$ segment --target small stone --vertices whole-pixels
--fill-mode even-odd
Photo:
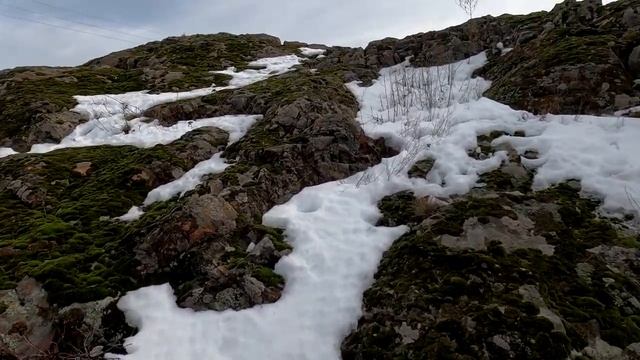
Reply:
[[[435,159],[427,159],[419,161],[409,170],[408,174],[410,178],[425,178],[428,174],[433,168],[435,164]]]
[[[247,293],[253,304],[263,304],[263,299],[262,294],[265,290],[265,285],[261,282],[253,277],[247,275],[244,279],[244,289],[246,293]]]
[[[264,237],[259,243],[255,245],[253,249],[249,252],[249,256],[255,258],[258,263],[264,264],[269,263],[271,259],[273,259],[276,252],[275,246],[269,237]]]
[[[74,169],[72,171],[77,174],[83,177],[88,176],[92,170],[92,163],[90,162],[81,162],[76,164]]]
[[[576,180],[570,180],[566,182],[566,185],[575,190],[578,191],[582,190],[582,186],[580,181]]]
[[[405,345],[411,344],[418,340],[420,335],[420,334],[419,330],[415,330],[411,327],[406,324],[404,321],[400,327],[396,327],[394,328],[397,333],[402,337],[402,343]]]
[[[92,358],[95,358],[101,356],[103,353],[103,346],[97,346],[90,350],[89,356]]]
[[[491,340],[494,344],[503,349],[507,351],[510,351],[511,349],[509,344],[508,339],[505,335],[494,335]]]
[[[576,267],[576,271],[579,277],[588,283],[591,283],[591,276],[595,269],[593,266],[587,263],[578,263]]]
[[[640,46],[636,46],[632,51],[629,57],[628,63],[631,70],[634,74],[640,74]]]
[[[620,109],[624,109],[630,107],[632,104],[632,99],[629,95],[625,94],[617,94],[615,98],[615,104],[616,108]]]
[[[632,7],[628,7],[625,11],[623,15],[623,22],[625,26],[629,28],[634,27],[640,25],[640,14],[638,14]]]
[[[527,150],[523,155],[524,158],[529,159],[538,159],[540,154],[536,151],[532,150]]]

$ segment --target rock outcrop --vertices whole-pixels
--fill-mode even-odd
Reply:
[[[153,229],[143,230],[136,251],[144,275],[175,272],[174,267],[186,256],[189,260],[189,272],[195,273],[198,280],[188,283],[193,289],[183,288],[178,291],[183,305],[203,309],[221,309],[227,306],[237,309],[278,299],[282,281],[269,270],[287,249],[279,235],[260,230],[262,214],[275,205],[283,203],[306,186],[344,178],[378,162],[387,153],[383,143],[368,140],[355,122],[358,105],[352,95],[343,85],[341,76],[322,73],[299,71],[273,78],[240,90],[219,93],[197,100],[199,107],[191,101],[157,107],[149,112],[167,115],[160,118],[171,118],[170,114],[205,110],[198,115],[210,116],[206,108],[217,114],[220,108],[241,112],[262,113],[265,117],[255,125],[243,139],[226,150],[223,156],[237,163],[224,173],[213,177],[193,195],[187,197],[180,208],[173,210],[160,224],[152,223]],[[245,251],[254,244],[259,250],[266,243],[275,241],[277,250],[265,253]],[[218,299],[219,294],[225,294],[225,299]]]
[[[540,192],[531,192],[532,175],[515,158],[500,169],[484,175],[481,180],[484,186],[448,203],[402,193],[384,199],[379,206],[385,216],[381,224],[393,226],[407,224],[412,228],[385,253],[373,285],[364,295],[363,315],[356,329],[342,344],[343,359],[409,359],[442,358],[465,359],[567,359],[570,355],[593,359],[637,359],[640,327],[636,320],[640,310],[640,292],[636,285],[640,255],[637,245],[638,235],[617,220],[602,218],[595,214],[599,202],[579,197],[580,183],[574,181]]]

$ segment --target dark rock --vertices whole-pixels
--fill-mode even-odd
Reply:
[[[275,263],[279,257],[276,249],[272,241],[267,237],[265,237],[252,248],[249,252],[249,256],[255,259],[255,262],[259,264],[266,265]]]
[[[435,164],[435,159],[426,159],[417,162],[409,171],[408,174],[410,178],[425,178],[432,169]]]
[[[520,34],[517,40],[516,44],[519,45],[523,45],[529,42],[537,37],[538,35],[536,32],[532,31],[525,31]]]
[[[413,211],[415,204],[405,192],[385,199],[379,205],[387,223],[404,219],[411,230],[393,244],[383,257],[373,285],[364,295],[363,314],[356,328],[342,343],[342,358],[347,359],[388,359],[457,358],[461,359],[526,358],[564,359],[571,353],[599,358],[604,356],[602,349],[609,348],[614,357],[633,356],[640,338],[640,330],[628,331],[624,322],[640,312],[640,306],[625,305],[626,299],[637,299],[640,293],[635,286],[616,286],[638,277],[637,267],[632,270],[628,263],[637,263],[637,248],[624,246],[625,231],[614,222],[596,215],[598,203],[579,197],[579,191],[566,184],[534,194],[529,185],[522,193],[513,192],[510,185],[500,186],[495,182],[420,216]],[[591,237],[596,225],[607,232]],[[608,321],[611,317],[621,319],[615,323]],[[625,280],[620,279],[618,274],[624,274]],[[605,298],[621,300],[609,302]]]
[[[636,46],[632,51],[629,57],[628,62],[629,67],[631,70],[635,75],[640,75],[640,46]]]
[[[623,22],[627,28],[632,28],[640,26],[640,15],[638,10],[633,8],[634,7],[629,7],[624,11],[623,18]]]

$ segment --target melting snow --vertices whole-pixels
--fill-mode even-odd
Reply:
[[[274,208],[262,218],[266,225],[282,228],[295,250],[276,265],[276,271],[286,277],[286,287],[279,302],[240,311],[198,312],[177,307],[170,285],[152,286],[128,293],[118,304],[131,324],[139,327],[139,332],[124,343],[130,355],[116,357],[124,359],[297,359],[340,359],[340,342],[356,324],[361,314],[362,293],[371,283],[382,254],[407,229],[378,227],[374,225],[380,216],[376,204],[384,196],[409,188],[419,194],[446,195],[465,193],[475,186],[480,174],[498,168],[507,155],[499,151],[489,159],[480,161],[468,157],[467,152],[476,148],[476,136],[494,130],[510,133],[523,129],[529,138],[503,137],[495,141],[512,142],[519,151],[538,150],[542,159],[530,164],[537,167],[536,185],[541,188],[570,177],[582,179],[586,191],[593,191],[605,197],[605,206],[630,210],[632,205],[621,197],[621,189],[626,188],[634,195],[640,195],[638,186],[640,159],[636,155],[640,148],[632,139],[640,137],[640,124],[620,121],[614,118],[548,116],[542,119],[479,96],[489,83],[481,79],[471,79],[472,72],[487,60],[482,54],[452,66],[427,69],[412,69],[403,64],[382,71],[381,78],[368,88],[348,84],[361,102],[360,122],[370,136],[388,138],[402,153],[346,180],[306,188],[287,203]],[[400,86],[398,72],[404,75],[447,79],[436,88],[431,108],[417,103],[403,103],[411,111],[394,113],[397,108],[382,101],[380,96]],[[427,156],[435,158],[437,163],[427,179],[409,179],[405,174],[412,163]],[[560,172],[564,165],[567,174]]]
[[[308,57],[312,57],[316,56],[323,55],[326,53],[326,49],[317,49],[305,47],[302,47],[298,49],[300,50],[302,55]]]
[[[225,74],[233,76],[233,80],[230,80],[228,88],[234,88],[247,86],[256,82],[264,80],[272,76],[283,74],[292,70],[294,66],[299,65],[301,60],[300,58],[294,55],[288,55],[279,57],[261,59],[248,63],[249,67],[256,67],[260,69],[249,69],[239,72],[233,67],[223,71],[216,71],[213,73]]]
[[[5,157],[11,155],[17,154],[17,152],[10,148],[2,147],[0,147],[0,158]]]
[[[236,125],[243,127],[254,122],[260,115],[231,115],[215,118],[184,121],[180,121],[169,127],[162,126],[156,121],[147,122],[141,118],[135,119],[128,122],[129,131],[125,132],[122,128],[123,122],[113,118],[102,118],[79,125],[76,129],[59,144],[41,144],[33,146],[31,152],[36,153],[42,153],[64,148],[95,146],[100,145],[131,145],[142,148],[148,148],[160,144],[169,144],[191,131],[207,126],[217,126],[224,130],[234,130]]]
[[[72,111],[87,114],[90,120],[80,125],[58,144],[37,144],[32,146],[31,153],[44,153],[63,148],[95,146],[100,145],[132,145],[140,147],[149,147],[159,144],[167,144],[177,139],[192,129],[193,122],[183,122],[171,127],[163,127],[157,122],[147,123],[145,119],[138,117],[145,111],[160,104],[205,96],[217,91],[242,87],[291,71],[296,65],[300,64],[300,58],[294,55],[283,56],[261,59],[249,63],[249,67],[260,67],[260,69],[249,69],[238,72],[233,68],[216,72],[232,76],[228,86],[207,88],[184,92],[150,94],[146,91],[117,94],[90,96],[74,96],[78,104]],[[17,153],[11,149],[0,147],[0,158]]]
[[[222,157],[219,152],[210,159],[200,162],[193,168],[177,179],[171,182],[160,186],[149,193],[144,201],[143,206],[148,206],[156,202],[166,201],[178,195],[182,195],[189,191],[193,190],[201,183],[202,179],[205,175],[221,173],[229,166]],[[229,133],[229,145],[241,139],[261,116],[227,116],[217,118],[205,119],[194,121],[191,127],[215,126]],[[128,213],[118,218],[120,221],[133,221],[139,219],[145,212],[139,207],[135,206],[130,209]]]

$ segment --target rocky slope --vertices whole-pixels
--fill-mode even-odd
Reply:
[[[228,134],[218,128],[200,128],[169,144],[142,149],[126,146],[102,146],[59,150],[45,154],[19,154],[0,159],[0,358],[99,358],[105,351],[122,352],[122,339],[134,333],[114,304],[124,292],[148,285],[171,282],[181,306],[199,310],[241,309],[278,300],[285,284],[272,268],[290,249],[280,230],[261,226],[262,214],[306,187],[347,177],[376,163],[393,152],[380,140],[368,139],[355,121],[359,104],[343,83],[358,80],[365,86],[377,77],[378,71],[411,56],[414,66],[445,64],[488,50],[489,63],[477,73],[494,81],[486,96],[511,106],[536,113],[603,114],[640,106],[640,0],[622,0],[603,6],[597,1],[566,1],[550,11],[521,16],[484,17],[445,30],[373,42],[364,49],[328,47],[325,56],[307,60],[294,71],[245,87],[153,107],[141,114],[168,127],[180,120],[235,114],[259,114],[264,116],[241,140],[227,147]],[[371,289],[365,294],[362,320],[341,346],[344,359],[435,358],[566,358],[573,352],[587,358],[638,358],[640,338],[638,268],[638,233],[596,214],[598,204],[579,197],[579,183],[571,182],[543,192],[531,192],[531,174],[513,155],[510,162],[482,179],[489,185],[445,204],[401,193],[380,203],[386,225],[408,224],[412,229],[387,252]],[[148,89],[154,92],[187,90],[229,82],[228,76],[209,73],[232,66],[242,69],[258,58],[298,53],[302,43],[284,42],[271,36],[218,34],[171,38],[108,55],[75,68],[19,68],[0,72],[0,145],[22,152],[39,143],[58,142],[88,118],[73,111],[75,95],[96,95]],[[152,206],[140,220],[128,223],[111,220],[142,202],[149,191],[173,180],[219,151],[233,165],[180,198]],[[424,178],[432,165],[427,160],[411,172]],[[480,140],[484,153],[492,153],[489,134]]]

